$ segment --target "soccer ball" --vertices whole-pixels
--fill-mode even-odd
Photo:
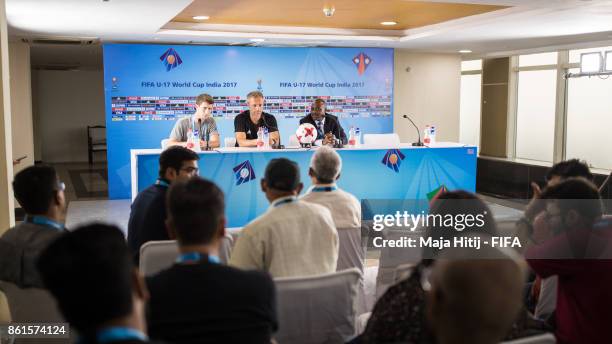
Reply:
[[[315,126],[309,123],[305,123],[300,125],[296,131],[296,136],[299,143],[305,145],[309,145],[313,143],[316,139],[317,137],[317,130]]]

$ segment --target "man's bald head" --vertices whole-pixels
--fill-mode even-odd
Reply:
[[[427,306],[428,317],[439,343],[461,343],[461,338],[470,343],[480,344],[497,343],[508,333],[522,306],[521,300],[524,276],[521,262],[511,254],[496,249],[483,247],[484,257],[474,257],[474,250],[460,249],[447,251],[436,262],[430,280],[432,288],[428,295]]]

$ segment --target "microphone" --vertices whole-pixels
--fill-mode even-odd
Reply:
[[[421,140],[420,135],[420,131],[416,125],[410,118],[409,116],[405,115],[404,115],[401,117],[408,119],[412,124],[416,130],[418,135],[418,142],[414,142],[413,141],[412,146],[420,147],[424,146],[423,142]]]

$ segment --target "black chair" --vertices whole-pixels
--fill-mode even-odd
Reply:
[[[107,151],[106,131],[106,127],[101,125],[94,126],[87,126],[88,150],[88,159],[89,165],[93,165],[93,153],[96,152]]]

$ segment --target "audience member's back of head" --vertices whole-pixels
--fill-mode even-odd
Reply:
[[[266,167],[264,177],[264,179],[268,187],[277,191],[284,192],[291,192],[299,188],[300,184],[300,173],[299,166],[295,162],[285,158],[278,158],[270,161]]]
[[[159,158],[159,177],[164,178],[167,169],[171,168],[178,172],[183,166],[183,162],[190,161],[199,160],[199,156],[193,151],[187,148],[179,146],[171,146],[162,152]]]
[[[425,235],[437,239],[441,238],[452,241],[456,237],[465,236],[471,233],[492,236],[497,236],[497,227],[491,211],[487,205],[480,198],[474,194],[463,190],[457,190],[443,193],[433,200],[431,204],[428,219],[428,224]],[[439,248],[423,247],[423,257],[427,259],[435,258],[440,252]]]
[[[342,166],[342,160],[338,153],[333,149],[327,146],[322,146],[316,150],[311,159],[310,167],[312,172],[319,183],[326,184],[334,183],[340,174]]]
[[[14,177],[13,186],[15,197],[26,213],[35,215],[42,214],[47,212],[58,188],[58,178],[55,169],[49,166],[30,166],[21,171]]]
[[[132,313],[133,307],[133,295],[135,279],[135,269],[123,234],[117,227],[103,224],[91,224],[67,233],[49,245],[39,258],[38,266],[44,285],[56,299],[59,307],[66,320],[84,336],[91,336],[99,326],[111,320],[124,317]]]
[[[581,177],[569,178],[558,183],[550,186],[545,189],[541,196],[542,199],[550,201],[551,200],[555,201],[559,208],[560,212],[564,215],[572,210],[576,212],[586,220],[587,224],[591,224],[600,218],[603,213],[603,205],[600,194],[596,186],[590,181]]]
[[[181,245],[201,245],[208,244],[214,241],[218,233],[219,229],[224,228],[225,220],[224,209],[225,205],[223,192],[213,183],[209,181],[198,177],[195,177],[185,181],[174,183],[169,190],[167,197],[168,219],[170,226],[174,230],[178,240]]]
[[[480,251],[466,248],[454,248],[446,250],[440,255],[430,277],[431,289],[428,295],[427,307],[430,324],[434,331],[439,343],[498,343],[510,330],[522,306],[521,302],[524,273],[522,262],[511,252],[485,246]],[[489,258],[484,259],[479,255],[482,253]]]
[[[594,177],[590,171],[589,167],[586,162],[576,159],[570,159],[557,163],[551,167],[551,169],[547,172],[546,179],[549,182],[556,178],[559,179],[565,179],[573,177],[582,177],[588,180],[592,181]]]

